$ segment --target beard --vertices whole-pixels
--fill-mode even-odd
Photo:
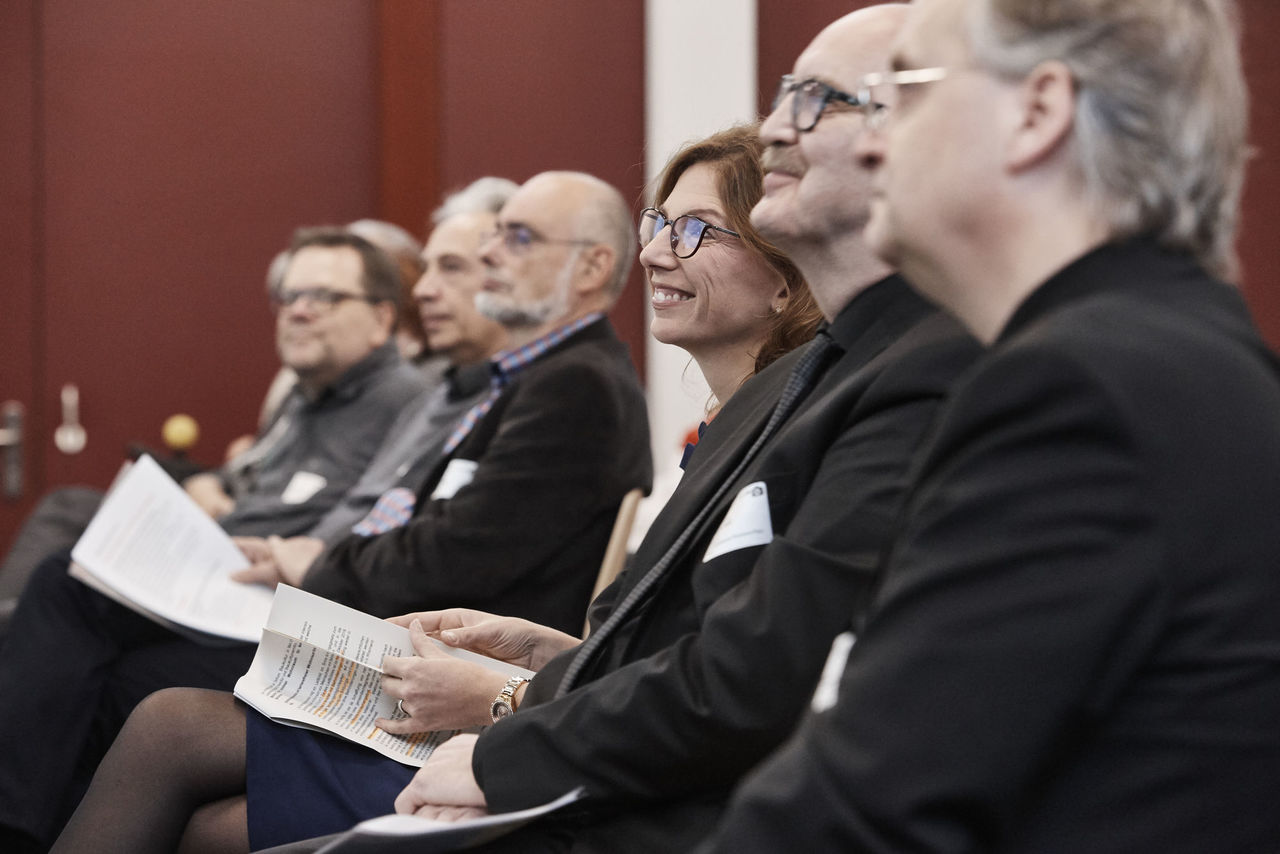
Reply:
[[[538,300],[519,301],[510,295],[484,291],[477,293],[474,302],[478,312],[508,328],[528,328],[541,326],[568,313],[571,281],[577,256],[576,252],[566,262],[557,275],[554,290],[547,296]]]

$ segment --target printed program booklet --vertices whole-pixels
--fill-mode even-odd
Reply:
[[[70,574],[103,594],[173,630],[202,643],[214,645],[236,642],[257,642],[271,605],[273,591],[262,585],[233,582],[229,575],[248,566],[247,560],[228,535],[150,456],[142,456],[119,475],[73,550]]]
[[[234,694],[259,712],[280,723],[326,732],[368,747],[403,764],[420,767],[436,746],[454,735],[457,731],[426,732],[406,735],[389,734],[373,724],[377,717],[396,718],[396,701],[381,691],[381,663],[385,656],[402,657],[415,655],[408,629],[283,584],[278,586],[255,657],[247,673],[237,681]],[[475,662],[506,676],[520,675],[531,678],[531,671],[464,650],[451,648],[432,640],[446,654]]]
[[[445,822],[409,815],[386,815],[364,821],[339,836],[320,849],[317,854],[430,854],[457,850],[490,841],[538,818],[583,798],[584,789],[578,788],[542,806],[514,812],[497,814],[454,822]]]

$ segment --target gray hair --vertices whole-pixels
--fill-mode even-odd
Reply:
[[[1193,254],[1210,271],[1229,280],[1235,276],[1234,238],[1247,149],[1247,95],[1239,55],[1237,17],[1233,0],[983,0],[970,8],[969,42],[978,64],[1014,78],[1026,76],[1041,62],[1058,59],[1070,68],[1079,95],[1073,134],[1075,159],[1089,201],[1116,239],[1147,233],[1167,247]]]
[[[346,228],[381,249],[397,261],[402,257],[416,257],[422,252],[422,245],[414,236],[399,226],[389,222],[367,218],[351,222]]]
[[[431,216],[432,223],[437,225],[455,215],[473,213],[488,213],[497,214],[518,188],[517,183],[504,178],[487,176],[477,179],[464,188],[449,194]]]
[[[288,250],[281,250],[271,261],[266,274],[266,285],[269,296],[279,293],[282,287],[285,274],[291,261],[292,255]]]

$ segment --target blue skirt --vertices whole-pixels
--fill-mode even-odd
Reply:
[[[394,812],[394,800],[418,770],[389,759],[372,750],[337,737],[279,724],[250,709],[247,713],[246,750],[246,783],[248,829],[252,851],[307,838],[344,831],[362,820]]]

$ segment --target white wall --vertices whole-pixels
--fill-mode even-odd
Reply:
[[[646,175],[651,182],[680,145],[736,123],[753,119],[756,114],[756,0],[646,0]],[[683,436],[701,421],[710,392],[698,368],[683,350],[649,339],[646,360],[648,401],[656,471],[654,500],[646,503],[636,524],[637,536],[676,483]]]
[[[682,144],[755,117],[755,0],[645,0],[645,173],[651,182]],[[700,371],[685,351],[650,339],[646,360],[649,400],[649,425],[653,432],[654,463],[660,470],[680,459],[681,437],[700,422],[710,392]]]

